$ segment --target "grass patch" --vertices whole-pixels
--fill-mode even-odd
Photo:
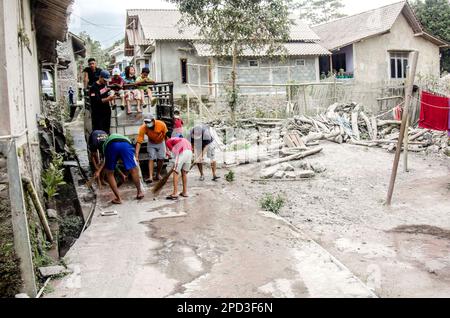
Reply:
[[[271,212],[277,215],[278,215],[280,211],[283,207],[285,204],[285,200],[282,196],[278,195],[277,197],[271,194],[267,194],[261,199],[260,203],[262,208],[266,211]]]
[[[230,182],[230,183],[235,181],[235,175],[234,171],[230,171],[229,173],[225,175],[225,177],[226,181]]]

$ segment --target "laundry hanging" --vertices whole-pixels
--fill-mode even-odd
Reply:
[[[450,139],[450,110],[449,110],[448,129],[448,136]],[[450,107],[450,99],[449,97],[448,104],[449,109]]]
[[[420,116],[419,127],[422,128],[440,131],[449,131],[450,127],[449,126],[450,117],[449,110],[449,106],[450,102],[449,98],[436,95],[432,93],[423,91],[421,95],[421,111]]]

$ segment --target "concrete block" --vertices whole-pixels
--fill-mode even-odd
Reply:
[[[8,178],[8,174],[6,173],[0,172],[0,184],[7,184],[9,180]]]
[[[48,217],[51,218],[56,219],[58,216],[58,212],[56,210],[52,209],[48,209],[47,212]]]
[[[266,169],[262,170],[261,174],[261,178],[264,179],[269,179],[273,177],[280,169],[280,166],[278,165],[274,166],[273,166]]]
[[[278,171],[274,174],[273,178],[276,179],[283,179],[286,173],[287,172],[282,171]]]
[[[41,267],[38,269],[41,275],[45,278],[58,275],[64,274],[68,274],[72,273],[71,271],[62,266],[50,266],[48,267]]]
[[[308,170],[304,171],[297,171],[297,177],[303,179],[313,178],[315,176],[315,172],[311,170]]]
[[[7,162],[6,158],[0,158],[0,169],[6,168],[7,164]]]
[[[285,178],[290,179],[296,179],[297,177],[297,173],[294,171],[287,171],[285,174]]]
[[[279,170],[287,172],[291,172],[296,170],[295,169],[291,164],[287,163],[283,163],[282,165],[281,163]]]

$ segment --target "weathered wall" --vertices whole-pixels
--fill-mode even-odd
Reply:
[[[157,48],[154,54],[156,55],[156,61],[161,61],[160,66],[160,76],[159,80],[163,82],[174,82],[174,91],[176,96],[187,94],[189,91],[183,83],[182,85],[181,76],[181,59],[187,59],[189,64],[198,64],[207,65],[209,59],[199,57],[195,55],[194,51],[189,52],[179,49],[182,48],[188,48],[189,46],[187,42],[179,41],[175,42],[163,41],[157,41]],[[198,78],[197,71],[189,73],[189,84],[198,85]],[[207,83],[208,75],[206,67],[202,67],[201,70],[202,85]]]
[[[249,67],[249,61],[257,58],[240,58],[238,65],[238,84],[245,85],[245,84],[284,85],[290,82],[301,83],[317,81],[319,76],[317,68],[318,57],[305,57],[299,56],[297,57],[290,57],[283,61],[276,59],[271,59],[265,58],[259,59],[259,67]],[[231,70],[231,60],[219,60],[218,79],[219,83],[225,83],[230,78]],[[275,89],[265,88],[241,88],[241,94],[275,93]],[[295,61],[300,59],[305,61],[305,66],[297,66]],[[286,92],[286,87],[279,88],[284,95]]]
[[[355,79],[358,83],[390,81],[390,67],[389,50],[419,50],[418,74],[440,76],[440,54],[438,46],[420,37],[415,37],[413,31],[404,16],[400,15],[393,27],[390,33],[365,40],[354,45],[355,58]]]
[[[7,107],[9,99],[8,90],[7,85],[1,85],[0,90],[0,104],[2,116],[0,116],[0,136],[9,135],[11,131],[9,116],[9,108]],[[5,10],[5,5],[4,1],[0,1],[0,66],[7,66],[6,50],[5,46],[6,44],[5,23],[5,19],[3,19]],[[7,83],[7,72],[0,72],[0,83]]]
[[[39,142],[36,116],[41,112],[40,99],[40,71],[35,33],[32,29],[30,4],[29,0],[22,1],[2,1],[0,19],[4,29],[4,40],[0,41],[5,47],[1,47],[5,68],[1,75],[6,77],[8,81],[2,81],[2,91],[6,86],[7,98],[1,97],[7,102],[2,104],[2,133],[18,135],[28,128],[28,133],[17,140],[17,147],[22,150],[21,167],[24,175],[31,175],[36,186],[40,190],[41,161],[39,147]],[[18,38],[19,29],[22,24],[24,33],[29,40],[29,46],[24,45]],[[7,120],[10,124],[10,129],[3,129],[8,126],[3,124]]]
[[[69,100],[68,92],[70,87],[72,87],[75,93],[74,96],[74,102],[78,101],[78,80],[77,82],[78,74],[77,61],[76,61],[73,49],[72,40],[70,37],[67,41],[63,43],[59,43],[58,48],[58,56],[71,61],[67,69],[58,71],[58,80],[57,85],[58,95],[61,99],[62,97],[68,104]]]

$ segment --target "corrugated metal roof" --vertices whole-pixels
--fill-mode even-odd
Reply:
[[[343,18],[327,23],[311,27],[317,33],[321,40],[321,43],[328,49],[333,50],[353,43],[365,38],[386,32],[390,30],[407,3],[406,1],[396,3],[382,7],[355,15]]]
[[[127,11],[128,17],[137,16],[143,29],[145,39],[150,40],[203,40],[198,35],[198,28],[191,27],[181,30],[178,24],[181,18],[181,13],[177,10],[172,10],[135,9]],[[291,28],[291,35],[290,37],[292,41],[307,41],[312,42],[321,40],[320,39],[317,34],[306,24],[298,20]]]
[[[330,55],[331,53],[326,49],[317,43],[307,43],[295,42],[285,43],[284,45],[287,51],[287,56],[315,56]],[[212,51],[210,45],[201,43],[194,43],[194,46],[199,56],[206,57],[217,56]],[[266,56],[266,49],[256,53],[251,50],[247,49],[239,56]],[[277,53],[278,56],[283,54]]]

